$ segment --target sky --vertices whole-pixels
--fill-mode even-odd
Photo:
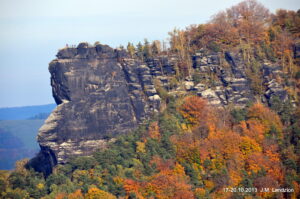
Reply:
[[[63,47],[67,44],[77,44],[82,41],[86,41],[92,44],[96,41],[115,47],[122,45],[126,46],[128,42],[138,43],[146,38],[151,41],[167,39],[169,31],[175,28],[184,28],[192,24],[206,23],[216,13],[237,4],[241,0],[117,0],[0,0],[0,107],[11,107],[54,103],[50,83],[50,76],[48,69],[49,62],[54,59],[58,49]],[[260,2],[272,12],[280,8],[295,10],[300,9],[300,0],[261,0]]]

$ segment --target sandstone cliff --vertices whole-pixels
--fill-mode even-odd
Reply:
[[[178,59],[177,55],[162,55],[143,61],[137,58],[130,58],[125,50],[113,49],[106,45],[91,46],[86,43],[82,43],[75,47],[67,47],[58,51],[57,58],[49,64],[49,70],[51,74],[51,84],[53,91],[53,96],[58,106],[51,114],[39,131],[38,138],[41,150],[38,156],[31,161],[31,165],[37,170],[47,174],[51,173],[53,166],[65,163],[71,156],[89,155],[99,148],[105,148],[109,142],[113,141],[115,136],[126,133],[133,130],[142,122],[160,109],[161,99],[157,92],[154,81],[158,82],[169,94],[175,96],[191,94],[196,94],[207,99],[213,105],[221,107],[228,106],[243,107],[256,100],[260,100],[271,105],[272,99],[278,98],[283,102],[288,100],[288,95],[282,82],[278,80],[284,76],[280,66],[268,62],[260,63],[260,71],[256,74],[261,83],[260,94],[255,93],[252,87],[252,81],[247,72],[247,67],[242,60],[240,53],[228,52],[223,54],[209,52],[205,50],[199,50],[191,59],[193,66],[193,72],[198,78],[187,77],[173,87],[169,86],[176,75],[176,70]]]
[[[86,43],[80,43],[77,48],[65,48],[60,50],[57,55],[57,59],[53,60],[48,67],[51,74],[51,85],[53,89],[53,96],[58,106],[51,114],[39,131],[37,138],[41,148],[41,152],[32,162],[35,168],[46,173],[50,173],[53,166],[59,163],[65,163],[66,159],[75,155],[89,155],[97,148],[104,148],[109,141],[112,141],[114,136],[128,132],[136,127],[142,121],[158,110],[160,103],[160,98],[157,94],[153,84],[149,69],[138,60],[130,59],[125,51],[113,49],[105,45],[90,46]]]

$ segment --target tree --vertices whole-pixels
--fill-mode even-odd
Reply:
[[[136,50],[137,48],[137,56],[142,60],[144,60],[144,47],[140,41],[137,45]]]
[[[207,104],[206,100],[203,99],[197,96],[190,96],[185,98],[183,103],[181,107],[179,107],[179,111],[182,115],[192,126],[197,127],[201,126],[202,127],[213,127],[213,125],[215,121],[214,115],[211,107]]]
[[[127,50],[129,53],[131,57],[132,59],[135,53],[135,48],[133,44],[129,42],[128,41]]]
[[[124,184],[124,188],[128,196],[133,193],[139,198],[148,198],[152,197],[159,198],[173,198],[177,199],[190,198],[194,198],[194,194],[191,190],[191,185],[187,184],[188,178],[185,173],[183,167],[178,163],[174,165],[174,168],[170,168],[171,164],[167,161],[165,161],[157,157],[154,161],[155,161],[157,165],[162,165],[164,166],[159,166],[160,172],[152,176],[145,182],[138,182],[129,179],[125,180]]]
[[[148,40],[146,39],[144,39],[144,46],[143,53],[146,60],[152,57],[153,53],[152,55],[152,52],[151,46]]]
[[[26,191],[18,188],[16,189],[10,190],[12,189],[7,190],[5,197],[6,198],[21,199],[30,199],[29,193]]]
[[[179,75],[183,77],[187,76],[191,76],[192,69],[192,65],[190,57],[190,51],[191,53],[190,44],[190,40],[191,40],[189,36],[185,31],[181,30],[175,28],[172,32],[169,32],[170,40],[171,52],[176,53],[179,59],[179,61],[178,65],[180,74]]]
[[[154,55],[159,55],[157,54],[161,53],[161,47],[162,49],[161,44],[162,43],[158,40],[154,40],[151,45],[152,53]]]
[[[145,153],[146,152],[145,147],[145,143],[143,142],[137,141],[136,144],[136,152],[139,153]]]
[[[248,122],[254,120],[259,121],[259,122],[265,129],[266,133],[270,132],[271,128],[275,128],[274,129],[278,134],[279,132],[278,136],[282,136],[282,131],[283,127],[280,119],[278,115],[274,112],[268,108],[264,106],[260,103],[257,103],[255,104],[249,108],[247,116],[248,118]]]
[[[223,48],[227,49],[228,47],[232,47],[236,46],[239,42],[239,36],[237,27],[230,23],[232,23],[230,18],[226,12],[223,11],[214,16],[210,24],[205,25],[205,31],[207,35],[205,40],[207,44],[206,44],[208,48],[214,51],[219,51]]]
[[[160,140],[161,136],[160,134],[160,130],[158,122],[156,121],[157,122],[153,122],[149,125],[148,132],[149,135],[148,135],[150,138]]]
[[[85,195],[85,199],[115,199],[117,198],[113,195],[109,193],[94,187],[93,187],[89,189],[87,194]]]
[[[286,30],[289,32],[296,38],[300,36],[300,19],[299,10],[296,12],[292,10],[288,10],[280,9],[276,11],[275,15],[272,15],[272,25],[275,26],[279,26],[282,30]]]
[[[239,4],[228,9],[227,9],[226,13],[229,21],[231,25],[232,26],[237,28],[240,38],[244,39],[248,43],[255,43],[260,41],[263,40],[264,34],[265,29],[266,31],[266,25],[269,23],[270,19],[270,15],[268,9],[266,9],[263,5],[259,3],[255,0],[246,0],[239,3]]]
[[[77,189],[75,192],[71,193],[68,195],[68,199],[84,199],[84,197],[80,189]]]
[[[4,199],[5,192],[6,190],[9,186],[8,179],[9,173],[6,171],[0,171],[0,197],[3,197]]]

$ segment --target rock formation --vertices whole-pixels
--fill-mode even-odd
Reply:
[[[225,60],[221,60],[221,54],[214,53],[209,55],[205,54],[205,51],[201,51],[193,57],[194,64],[194,68],[203,74],[212,74],[215,78],[213,80],[213,85],[205,85],[202,83],[196,85],[195,87],[198,95],[209,99],[210,103],[216,105],[227,105],[232,104],[238,107],[243,107],[249,102],[253,101],[253,94],[250,88],[250,82],[246,74],[246,69],[245,65],[241,60],[239,53],[234,55],[232,53],[228,52],[225,53]],[[205,78],[205,75],[202,77]]]
[[[38,139],[41,149],[40,154],[32,161],[35,168],[47,174],[51,172],[52,167],[58,163],[65,163],[66,159],[72,156],[83,155],[90,155],[96,148],[103,148],[117,135],[126,133],[137,127],[137,125],[147,118],[154,112],[158,110],[160,103],[160,99],[153,84],[149,68],[138,60],[130,59],[124,50],[116,50],[104,45],[89,46],[87,43],[80,43],[77,48],[65,48],[60,50],[57,55],[57,59],[53,60],[48,67],[51,74],[51,83],[53,90],[53,96],[58,106],[51,114],[39,131],[38,135]]]
[[[41,150],[38,156],[31,160],[31,164],[37,170],[47,174],[51,173],[53,165],[65,163],[71,156],[89,155],[99,148],[104,148],[118,135],[127,133],[133,130],[142,122],[160,109],[161,99],[156,90],[154,79],[172,95],[186,95],[194,93],[207,99],[210,104],[220,107],[230,105],[241,108],[255,100],[250,78],[248,77],[246,64],[242,61],[241,54],[232,52],[214,53],[201,49],[192,58],[194,74],[198,74],[198,79],[187,77],[181,84],[174,88],[170,88],[170,79],[175,78],[177,64],[179,60],[176,55],[161,55],[143,61],[137,58],[131,58],[125,50],[113,49],[106,45],[90,46],[86,43],[81,43],[76,47],[67,47],[58,51],[57,58],[50,63],[49,68],[51,75],[51,83],[53,90],[53,96],[58,106],[51,114],[39,131],[38,138]],[[282,101],[288,100],[288,95],[279,79],[284,75],[280,67],[274,64],[266,63],[261,65],[261,76],[257,77],[262,79],[262,93],[259,99],[270,104],[273,98],[278,98]]]

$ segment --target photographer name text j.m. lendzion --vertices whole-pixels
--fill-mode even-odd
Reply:
[[[286,193],[290,193],[294,192],[294,189],[288,188],[261,188],[260,192],[277,192]]]

